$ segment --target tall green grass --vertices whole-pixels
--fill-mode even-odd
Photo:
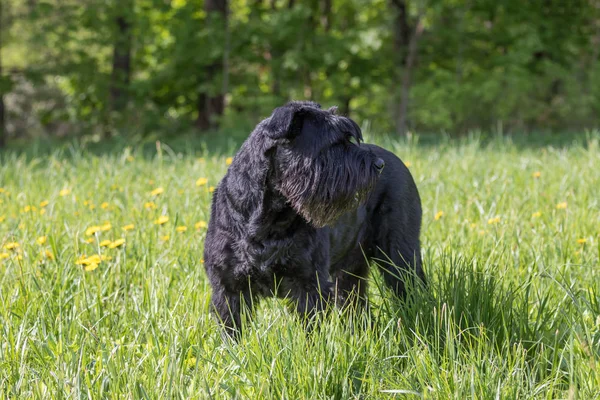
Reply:
[[[518,142],[499,137],[485,143],[477,137],[433,144],[379,139],[380,144],[396,152],[410,167],[420,190],[424,211],[422,242],[429,287],[413,289],[406,301],[393,300],[375,269],[371,277],[369,313],[353,318],[330,309],[321,326],[309,335],[284,301],[262,300],[239,343],[224,342],[209,312],[210,291],[202,265],[202,252],[211,195],[210,189],[226,171],[226,159],[234,150],[218,152],[199,145],[179,151],[163,143],[152,148],[137,146],[91,152],[85,146],[73,145],[52,151],[6,152],[0,158],[0,392],[3,398],[284,398],[288,399],[411,398],[447,399],[600,398],[600,163],[598,133],[567,143]],[[98,264],[90,261],[92,255],[105,256]],[[168,216],[168,221],[157,225],[160,216]]]

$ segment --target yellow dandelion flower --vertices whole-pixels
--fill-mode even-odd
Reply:
[[[157,207],[157,205],[153,202],[147,202],[144,204],[144,208],[149,209],[156,209]]]
[[[125,240],[123,237],[112,242],[108,247],[112,249],[117,248],[125,244]]]
[[[561,202],[556,205],[556,209],[566,209],[567,207],[567,202]]]
[[[45,201],[40,202],[39,206],[42,208],[43,208],[49,205],[49,201],[47,200],[43,200]]]
[[[196,182],[196,186],[200,187],[201,186],[206,185],[208,183],[208,179],[204,177],[200,177]]]
[[[28,205],[24,207],[23,210],[24,213],[27,213],[33,210],[33,207],[29,205]]]
[[[50,251],[51,250],[46,249],[43,254],[45,257],[51,260],[54,260],[55,258],[54,254]]]
[[[161,216],[153,222],[155,223],[153,224],[160,225],[164,224],[169,221],[169,217],[167,216]]]
[[[204,264],[204,260],[205,259],[201,258],[200,263],[203,264]]]
[[[177,228],[176,226],[176,231],[179,232],[183,232],[187,231],[187,226],[178,226]]]
[[[107,202],[103,202],[100,207],[103,209],[107,209],[109,207],[109,203]]]
[[[471,229],[473,229],[478,225],[475,223],[471,223],[470,226]]]
[[[3,188],[0,188],[0,193],[4,193],[7,191]]]
[[[212,193],[214,192],[215,188],[214,186],[210,186],[209,188],[209,192]]]
[[[85,234],[88,236],[94,235],[96,233],[102,230],[103,229],[99,226],[92,226],[88,228],[87,227]]]
[[[496,218],[492,218],[488,219],[488,224],[491,225],[499,223],[501,219],[499,218],[501,217],[494,217]]]
[[[130,231],[134,229],[135,228],[134,224],[129,224],[122,227],[123,232],[124,231]]]
[[[59,195],[62,197],[64,197],[70,194],[71,192],[71,190],[67,188],[63,188],[65,189],[60,190]]]
[[[92,237],[88,239],[87,238],[86,243],[90,244],[95,242],[95,239],[96,238]]]
[[[42,245],[44,245],[47,241],[47,236],[41,236],[36,239],[37,244]]]
[[[90,204],[89,209],[89,210],[93,210],[97,207],[93,204]]]
[[[541,172],[539,171],[537,171],[532,174],[533,178],[537,179],[541,177]]]
[[[111,240],[102,240],[99,244],[100,247],[106,247],[110,245],[112,243]]]
[[[231,157],[227,157],[229,158],[226,158],[225,162],[227,166],[231,165],[233,160],[233,158]]]
[[[479,233],[479,235],[483,235],[487,232],[484,230],[480,230]]]
[[[40,215],[44,215],[46,213],[46,209],[42,208],[39,213]]]
[[[96,263],[89,263],[91,264],[87,264],[84,268],[85,271],[88,272],[93,271],[98,268],[99,265]]]
[[[197,230],[208,227],[207,226],[207,223],[204,221],[199,221],[194,225]]]
[[[542,213],[540,211],[536,211],[538,212],[534,212],[532,215],[532,218],[537,218],[541,217]]]
[[[85,205],[83,206],[87,206],[93,203],[89,200],[85,200],[83,204]]]
[[[165,235],[161,237],[161,240],[165,241],[169,241],[170,239],[170,235]]]
[[[195,366],[197,361],[196,357],[191,357],[186,360],[185,363],[188,368],[193,368]]]
[[[15,242],[10,242],[6,244],[5,243],[4,248],[7,250],[15,250],[19,248],[20,247],[19,243]]]
[[[163,193],[164,191],[165,190],[161,187],[159,187],[151,191],[151,195],[153,196],[157,196]]]
[[[434,218],[436,221],[440,219],[444,216],[444,212],[443,211],[439,211],[435,214]]]
[[[2,222],[7,218],[5,216],[0,216],[0,222]]]
[[[10,254],[5,252],[1,253],[0,254],[0,260],[2,260],[6,259],[10,257]]]
[[[103,231],[107,231],[111,229],[112,229],[112,224],[109,222],[105,222],[101,227],[100,225],[100,230]]]
[[[581,238],[577,240],[577,243],[580,244],[585,244],[587,243],[587,239],[585,238]]]
[[[406,167],[410,167],[412,165],[410,161],[408,161],[404,162],[404,163]]]

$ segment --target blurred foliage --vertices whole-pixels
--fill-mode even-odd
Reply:
[[[409,128],[414,131],[460,133],[478,129],[520,132],[535,130],[576,130],[598,126],[600,111],[600,0],[368,0],[205,0],[227,6],[227,13],[210,16],[204,0],[3,0],[0,91],[6,104],[8,135],[15,137],[88,133],[113,134],[120,132],[147,134],[153,132],[173,134],[190,130],[198,116],[201,93],[225,97],[224,115],[211,115],[219,120],[221,131],[247,129],[288,99],[312,99],[327,106],[338,105],[341,111],[381,132],[393,132],[407,43],[399,47],[395,41],[400,7],[407,9],[406,26],[409,34],[419,18],[425,29],[416,49],[416,61],[410,84],[410,102],[407,113]],[[114,77],[113,52],[123,32],[115,21],[121,16],[131,25],[131,78],[121,93],[127,93],[126,107],[111,107],[110,88]]]

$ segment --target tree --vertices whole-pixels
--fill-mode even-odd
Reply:
[[[210,27],[215,30],[219,30],[220,36],[226,39],[223,43],[222,57],[206,66],[203,78],[204,82],[199,83],[201,88],[198,93],[197,108],[198,116],[196,122],[196,126],[203,131],[218,128],[218,118],[223,114],[225,105],[225,98],[224,85],[217,86],[212,83],[220,77],[226,83],[228,52],[228,0],[205,0],[204,8],[207,15],[207,22]]]
[[[128,93],[131,76],[131,60],[132,38],[132,31],[131,27],[134,12],[132,0],[126,0],[117,3],[115,7],[115,20],[116,30],[113,49],[112,70],[110,81],[110,106],[112,112],[118,112],[123,110],[127,104],[128,100]]]

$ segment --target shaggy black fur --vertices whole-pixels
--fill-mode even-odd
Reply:
[[[205,267],[213,290],[212,307],[230,334],[241,330],[240,312],[242,307],[252,308],[252,299],[262,296],[276,296],[294,299],[301,314],[310,315],[324,307],[324,303],[333,297],[341,304],[365,302],[366,279],[369,265],[365,257],[380,260],[385,281],[399,296],[405,296],[404,281],[415,273],[424,281],[420,251],[421,204],[416,186],[407,168],[395,155],[377,146],[362,144],[361,130],[353,120],[335,114],[335,108],[323,111],[318,104],[310,102],[292,102],[275,110],[271,116],[259,123],[239,151],[214,194],[204,253]]]

